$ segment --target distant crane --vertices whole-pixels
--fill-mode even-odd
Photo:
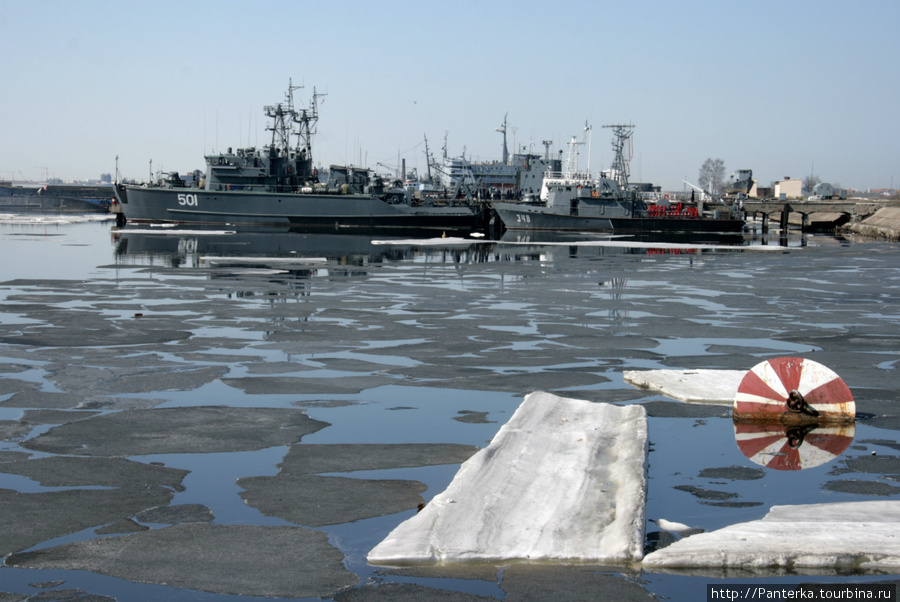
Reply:
[[[712,193],[711,191],[705,190],[697,186],[686,180],[682,181],[696,191],[701,193],[701,201],[705,196],[726,207],[731,211],[732,215],[738,215],[740,212],[740,203],[736,202],[730,203],[725,199]]]
[[[400,173],[401,169],[399,165],[389,165],[381,162],[377,162],[376,165],[384,168],[388,170],[393,174],[395,178],[399,178],[398,174]]]

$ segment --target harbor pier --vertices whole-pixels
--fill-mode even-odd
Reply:
[[[803,231],[825,231],[834,230],[852,222],[859,222],[871,216],[884,207],[900,207],[899,202],[881,202],[857,199],[837,200],[777,200],[745,200],[741,203],[743,210],[748,217],[762,218],[762,232],[768,232],[769,220],[775,217],[778,221],[782,231],[787,231],[793,224]]]

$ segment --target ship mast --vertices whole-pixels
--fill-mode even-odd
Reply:
[[[568,144],[569,150],[566,165],[565,177],[568,179],[574,179],[578,177],[578,168],[579,156],[578,145],[584,144],[584,142],[580,142],[573,136]]]
[[[507,142],[507,119],[508,113],[506,113],[501,127],[497,128],[496,127],[496,131],[502,133],[503,137],[503,142],[502,163],[506,166],[509,162],[509,156]]]
[[[291,156],[293,150],[307,159],[311,160],[312,147],[311,142],[315,124],[318,118],[317,106],[319,97],[324,95],[316,92],[314,87],[309,109],[294,109],[293,92],[304,86],[294,86],[289,79],[289,86],[284,103],[264,107],[266,115],[272,119],[272,124],[266,127],[272,131],[272,139],[271,148],[275,153],[285,157]],[[291,139],[293,135],[297,135],[297,142],[295,148],[291,149]],[[296,132],[293,124],[297,124]]]
[[[425,150],[427,170],[427,180],[430,184],[432,181],[431,166],[432,160],[430,155],[428,146],[427,135],[422,135],[424,136]]]
[[[286,118],[293,113],[293,90],[296,89],[289,80],[288,92],[286,94],[286,106],[282,103],[272,106],[265,106],[264,110],[267,116],[272,119],[272,123],[265,128],[272,131],[272,141],[269,149],[276,155],[288,157],[290,149],[290,138],[292,127],[291,122]]]
[[[613,129],[614,137],[612,144],[614,152],[614,158],[612,166],[612,177],[623,190],[627,188],[628,184],[629,169],[628,160],[625,158],[624,149],[626,141],[631,138],[635,126],[631,124],[620,124],[618,125],[605,125],[602,127]]]
[[[298,130],[296,134],[298,137],[297,148],[302,154],[304,150],[306,158],[312,160],[312,137],[315,132],[315,128],[318,118],[318,110],[319,98],[326,95],[318,93],[314,86],[312,96],[310,100],[309,108],[293,112],[293,121],[298,124]]]

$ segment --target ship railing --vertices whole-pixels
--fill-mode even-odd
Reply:
[[[649,205],[646,212],[649,217],[684,218],[697,218],[699,215],[697,207],[693,206],[685,206],[682,202],[678,202],[670,205]]]
[[[585,172],[554,171],[549,169],[544,173],[544,177],[549,179],[570,180],[586,183],[593,183],[594,181],[591,175]]]
[[[660,203],[677,202],[681,200],[677,194],[668,192],[648,191],[643,191],[639,193],[642,200],[648,203]]]

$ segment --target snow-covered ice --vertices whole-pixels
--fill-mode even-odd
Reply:
[[[167,235],[174,236],[215,236],[232,235],[236,234],[236,230],[189,229],[175,228],[175,224],[149,224],[148,228],[134,228],[120,229],[115,231],[118,235],[139,234]]]
[[[605,239],[553,241],[547,240],[536,241],[528,240],[523,241],[502,239],[496,242],[506,245],[514,245],[525,246],[537,244],[541,246],[588,247],[631,248],[686,250],[726,250],[733,251],[736,246],[724,244],[652,242],[632,240],[625,235],[612,235]],[[763,245],[750,245],[740,247],[742,252],[757,251],[776,251],[782,247]]]
[[[692,369],[688,370],[664,369],[660,370],[626,371],[623,374],[624,380],[635,387],[658,391],[664,395],[681,401],[728,405],[733,405],[738,387],[746,371],[734,370]]]
[[[438,237],[423,239],[396,239],[372,240],[372,245],[406,245],[429,246],[468,246],[474,243],[489,242],[493,242],[480,240],[481,235],[478,235],[479,240],[474,240],[470,238],[454,237]]]
[[[84,214],[76,213],[64,213],[57,214],[49,213],[0,213],[0,223],[19,225],[63,225],[96,222],[103,222],[115,220],[115,215],[106,213],[88,213]]]
[[[672,521],[662,518],[651,519],[660,529],[674,533],[685,535],[695,534],[703,531],[703,529],[690,527],[690,526],[683,523]]]
[[[464,463],[446,490],[433,498],[418,514],[402,523],[369,553],[368,562],[377,565],[392,565],[515,560],[587,562],[605,564],[627,564],[642,559],[645,524],[647,421],[645,409],[639,405],[619,406],[559,397],[543,391],[528,394],[508,423],[502,426],[490,444]]]
[[[773,506],[765,517],[759,520],[736,524],[715,531],[693,535],[649,554],[643,560],[643,569],[734,569],[764,571],[776,568],[789,568],[795,572],[818,571],[825,569],[896,570],[900,565],[900,501],[867,501],[786,506]]]
[[[324,264],[328,262],[327,258],[323,257],[305,257],[301,256],[291,257],[264,257],[216,256],[202,256],[200,260],[212,265],[224,264],[233,265],[241,264],[250,265],[291,265],[298,264],[302,265],[319,264]]]

